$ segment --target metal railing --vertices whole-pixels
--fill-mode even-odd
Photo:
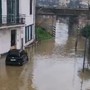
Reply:
[[[11,14],[6,16],[4,15],[5,16],[0,16],[0,26],[7,25],[12,25],[25,24],[25,15],[20,15],[18,16],[12,15]]]

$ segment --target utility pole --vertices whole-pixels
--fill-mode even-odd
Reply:
[[[87,49],[86,51],[87,47],[87,38],[85,38],[85,44],[84,48],[85,46],[84,51],[84,56],[83,63],[83,67],[82,71],[84,72],[85,68],[85,64],[86,56]]]
[[[79,28],[80,30],[79,25],[77,31],[76,36],[75,47],[75,54],[77,52],[77,48],[79,35]]]

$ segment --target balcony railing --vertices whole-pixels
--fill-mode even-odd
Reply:
[[[17,16],[13,15],[9,15],[5,16],[0,16],[0,26],[7,25],[12,25],[25,24],[25,15],[21,15]]]

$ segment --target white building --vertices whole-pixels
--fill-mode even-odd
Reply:
[[[63,7],[67,7],[67,6],[70,2],[70,0],[59,0],[59,3],[60,7],[65,8]]]
[[[87,2],[80,2],[80,8],[87,8],[88,10],[88,6],[89,7]]]
[[[17,49],[19,49],[23,47],[23,48],[30,44],[31,43],[35,40],[35,1],[33,0],[0,0],[0,54],[6,53],[9,49],[10,50],[11,47],[15,45]]]

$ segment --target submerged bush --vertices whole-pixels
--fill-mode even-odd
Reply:
[[[51,39],[52,37],[52,35],[48,33],[45,29],[41,27],[37,27],[36,30],[36,35],[38,40],[42,40]]]
[[[89,38],[90,36],[90,25],[86,25],[81,31],[82,36],[86,38]]]

